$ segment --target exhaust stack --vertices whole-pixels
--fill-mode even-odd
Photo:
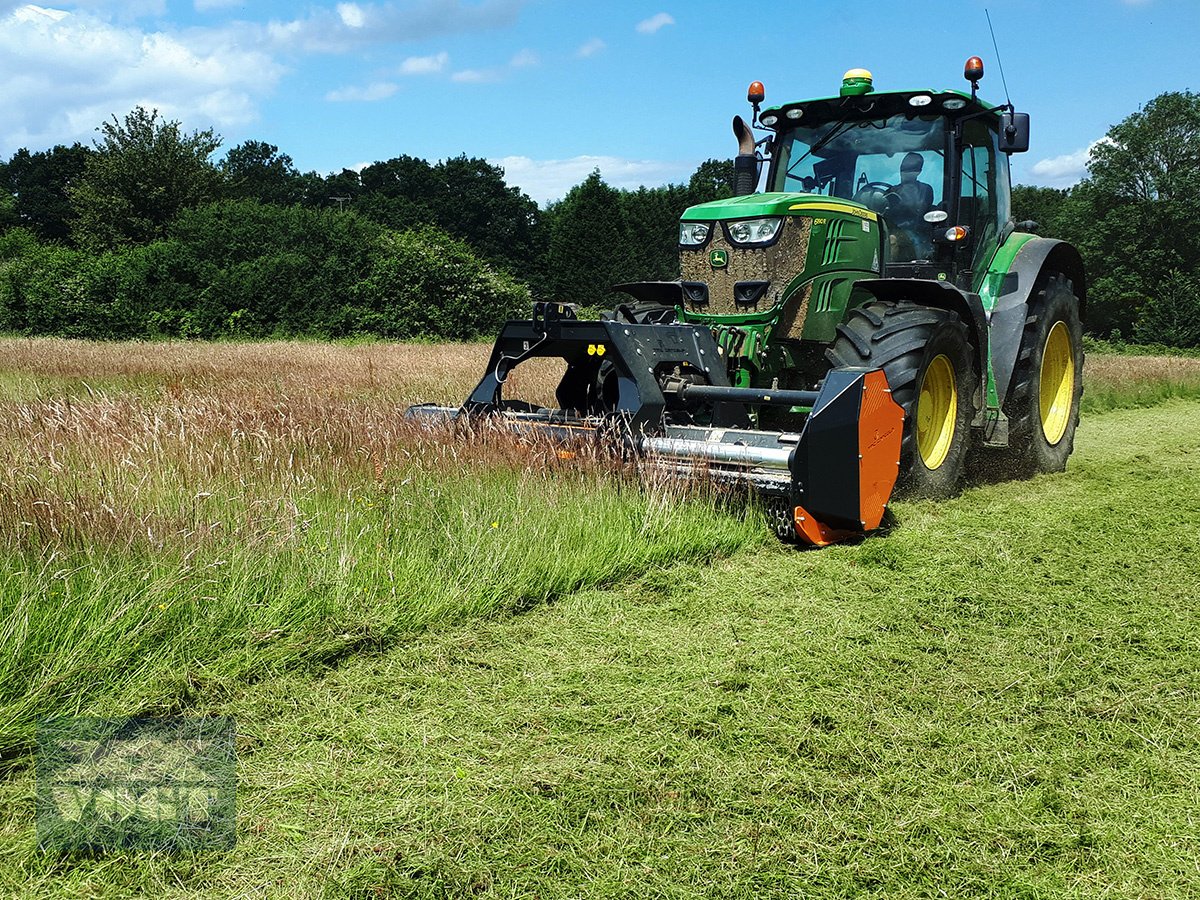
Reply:
[[[755,193],[758,179],[758,163],[755,152],[755,143],[753,133],[750,128],[740,116],[735,116],[733,120],[733,131],[739,145],[739,151],[734,161],[734,173],[733,192],[734,196],[742,196]]]
[[[738,141],[739,151],[734,161],[734,171],[733,192],[734,196],[742,196],[755,193],[759,175],[758,164],[753,133],[751,129],[740,116],[735,116],[732,123],[734,134]],[[754,124],[758,124],[759,107],[765,98],[765,88],[760,81],[750,83],[747,94],[747,100],[752,106]]]

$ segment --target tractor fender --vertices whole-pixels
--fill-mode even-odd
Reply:
[[[1083,262],[1078,250],[1064,241],[1035,237],[1020,248],[1002,282],[1002,287],[989,317],[992,371],[994,376],[997,396],[1002,406],[1007,399],[1031,302],[1035,299],[1050,274],[1061,273],[1071,280],[1080,305],[1080,319],[1084,317],[1086,301],[1086,282]]]
[[[926,279],[881,278],[857,281],[855,286],[881,301],[895,303],[903,301],[947,310],[958,316],[967,327],[975,355],[974,362],[978,376],[979,391],[975,399],[976,419],[980,421],[985,405],[985,390],[989,344],[988,320],[979,295],[961,290],[949,282]]]

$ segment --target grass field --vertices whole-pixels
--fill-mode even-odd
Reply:
[[[859,545],[801,554],[772,544],[754,515],[641,480],[601,459],[562,461],[544,447],[528,453],[497,434],[474,446],[448,443],[397,420],[397,409],[416,400],[461,400],[487,355],[484,346],[118,345],[12,340],[0,342],[0,735],[10,767],[0,787],[0,892],[41,896],[1007,896],[1190,896],[1200,891],[1200,612],[1200,538],[1200,359],[1091,356],[1078,451],[1067,474],[973,489],[949,504],[899,504],[897,530]],[[30,723],[47,712],[122,715],[176,711],[235,715],[241,737],[240,845],[229,855],[182,859],[120,855],[93,860],[45,858],[33,851]]]

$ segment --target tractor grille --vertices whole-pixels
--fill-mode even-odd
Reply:
[[[681,267],[683,280],[705,282],[709,288],[709,304],[691,311],[701,314],[730,315],[746,312],[736,307],[734,299],[734,283],[741,281],[770,281],[771,289],[758,308],[764,312],[777,302],[781,292],[806,266],[812,219],[801,216],[785,217],[782,234],[771,247],[755,249],[734,247],[726,238],[722,228],[716,227],[709,243],[699,250],[681,250]],[[712,267],[711,256],[713,250],[726,251],[728,262],[724,267]]]

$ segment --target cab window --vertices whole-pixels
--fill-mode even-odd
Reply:
[[[880,213],[888,228],[890,260],[903,261],[933,258],[933,226],[926,217],[932,210],[945,210],[946,182],[945,150],[947,141],[943,117],[899,114],[881,120],[847,121],[791,129],[781,136],[771,190],[819,193],[856,201]]]
[[[961,196],[957,223],[969,228],[975,251],[971,269],[977,272],[987,266],[986,248],[995,246],[1001,227],[1008,217],[1008,209],[1000,210],[998,204],[1000,175],[997,170],[997,164],[1004,165],[1005,161],[998,151],[996,133],[980,119],[965,123],[963,136]]]

